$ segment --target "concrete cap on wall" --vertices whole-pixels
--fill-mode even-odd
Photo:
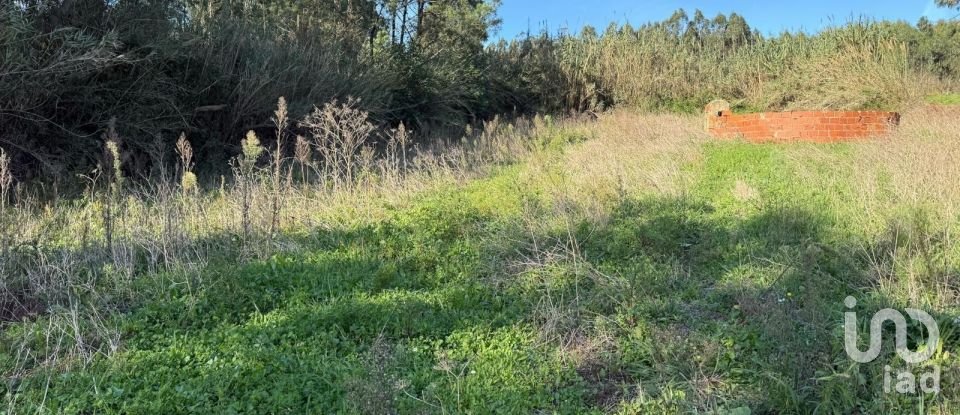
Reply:
[[[707,104],[704,110],[705,118],[706,118],[705,129],[709,131],[710,119],[719,117],[725,113],[729,113],[731,109],[730,103],[724,100],[720,99],[716,99]]]

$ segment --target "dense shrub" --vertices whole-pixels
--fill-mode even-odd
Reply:
[[[957,79],[960,25],[954,21],[931,22],[924,20],[915,27],[902,22],[857,21],[824,30],[817,34],[787,33],[767,38],[752,30],[743,18],[735,14],[708,19],[698,12],[691,18],[681,11],[667,20],[638,27],[611,25],[602,35],[588,27],[578,35],[562,34],[553,38],[547,34],[511,42],[502,42],[490,49],[506,69],[498,75],[507,93],[521,107],[543,110],[592,109],[621,106],[689,112],[699,111],[708,101],[720,96],[748,109],[823,108],[900,108],[920,100],[924,95],[950,87]]]
[[[10,154],[18,182],[41,178],[48,183],[91,171],[101,156],[105,128],[114,119],[119,136],[124,137],[124,164],[132,177],[157,175],[167,163],[161,155],[185,132],[194,144],[198,171],[222,165],[239,151],[239,141],[249,129],[267,134],[272,126],[265,124],[279,95],[288,98],[292,118],[300,118],[325,101],[356,99],[376,124],[404,124],[421,133],[434,127],[457,128],[501,114],[544,112],[594,111],[620,105],[655,110],[694,112],[718,96],[747,109],[820,108],[901,108],[929,93],[949,91],[960,76],[960,24],[954,21],[908,23],[859,21],[813,34],[787,33],[765,38],[737,14],[709,19],[698,11],[691,16],[681,10],[666,20],[637,27],[612,25],[601,33],[589,27],[578,34],[544,34],[490,44],[487,36],[499,23],[495,12],[499,1],[461,0],[214,1],[210,0],[30,0],[0,4],[0,145]]]

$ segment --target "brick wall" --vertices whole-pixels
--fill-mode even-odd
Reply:
[[[733,114],[725,101],[714,101],[705,108],[706,128],[711,135],[720,138],[741,138],[755,142],[801,141],[830,142],[878,136],[886,134],[899,123],[899,113],[876,111],[803,111],[744,114]]]

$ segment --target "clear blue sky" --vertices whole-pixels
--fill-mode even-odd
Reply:
[[[933,20],[956,17],[960,11],[936,8],[932,0],[811,0],[792,1],[772,0],[759,1],[733,0],[718,1],[704,0],[671,1],[661,0],[503,0],[499,14],[503,21],[501,30],[493,37],[511,39],[530,29],[536,33],[546,26],[552,33],[564,27],[576,32],[587,23],[602,31],[610,22],[638,24],[666,19],[675,9],[684,8],[690,15],[698,7],[710,19],[720,12],[727,14],[735,12],[745,17],[750,25],[765,34],[778,33],[785,29],[813,32],[831,24],[842,23],[856,17],[867,17],[877,19],[904,20],[914,24],[924,14]]]

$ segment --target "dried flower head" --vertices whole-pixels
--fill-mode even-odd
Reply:
[[[287,123],[288,115],[288,109],[287,102],[284,97],[279,97],[278,101],[277,108],[274,113],[274,118],[273,120],[278,129],[278,130],[282,131],[285,127]]]
[[[299,163],[304,164],[308,164],[311,156],[311,149],[309,141],[302,136],[297,135],[296,139],[295,150],[295,157]]]
[[[181,178],[181,185],[182,189],[186,192],[192,191],[196,189],[198,184],[198,180],[196,175],[192,172],[188,171],[183,174]]]
[[[249,162],[255,162],[262,154],[264,150],[255,132],[251,130],[249,130],[245,138],[242,142],[242,151],[245,160]]]
[[[122,178],[122,165],[120,149],[118,142],[110,138],[105,144],[108,160],[112,167],[111,173],[116,184],[118,184]]]
[[[176,149],[181,161],[181,166],[184,172],[192,170],[192,163],[193,151],[190,142],[188,141],[185,133],[181,133],[180,137],[176,143]]]

